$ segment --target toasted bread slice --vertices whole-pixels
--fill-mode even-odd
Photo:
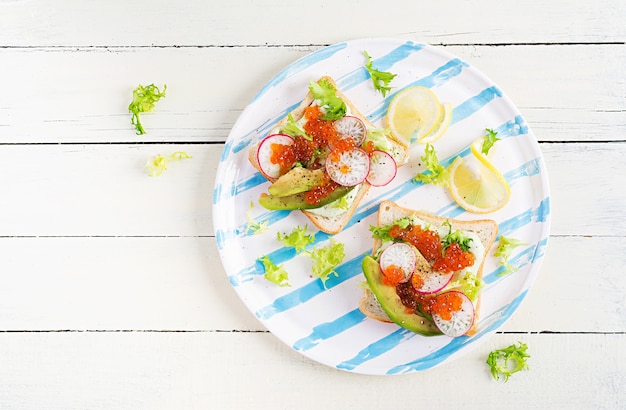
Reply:
[[[450,223],[452,229],[467,232],[472,232],[478,236],[484,248],[484,252],[477,270],[476,276],[482,279],[482,273],[485,260],[489,250],[495,241],[498,231],[498,227],[495,221],[486,219],[467,221],[447,218],[402,207],[391,201],[384,201],[379,204],[378,219],[378,226],[386,226],[391,224],[404,217],[410,217],[414,216],[426,222],[434,227],[442,227],[445,222]],[[361,311],[367,316],[374,319],[385,322],[392,322],[378,302],[373,292],[366,290],[359,306]],[[480,293],[475,301],[474,318],[472,328],[465,334],[472,335],[477,331],[480,302]],[[372,255],[375,255],[383,243],[381,239],[375,239]]]
[[[335,234],[341,231],[346,225],[354,213],[364,195],[365,195],[371,186],[365,181],[354,188],[356,191],[355,197],[350,208],[345,211],[332,216],[325,216],[311,211],[301,210],[317,228],[327,233]],[[337,87],[335,81],[330,77],[326,76],[321,78],[323,78],[330,82],[337,90],[337,95],[345,102],[349,109],[349,114],[359,118],[365,125],[367,129],[372,129],[376,128]],[[392,155],[396,161],[397,166],[401,166],[408,161],[408,147],[392,136],[389,136],[389,141],[393,147],[393,151]],[[314,99],[310,90],[306,95],[301,104],[290,113],[297,123],[303,117],[307,107],[314,103]],[[258,163],[257,156],[258,144],[249,150],[248,157],[250,163],[260,172],[260,167]],[[287,122],[287,116],[280,120],[274,130],[279,129]],[[275,180],[268,178],[269,181],[274,182]]]

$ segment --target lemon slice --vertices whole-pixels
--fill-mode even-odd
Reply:
[[[439,140],[445,133],[448,128],[451,121],[452,115],[452,103],[443,103],[441,113],[438,119],[434,125],[430,132],[418,139],[418,142],[424,144],[429,143],[433,143]]]
[[[405,89],[398,93],[391,101],[387,112],[386,121],[388,126],[394,135],[408,146],[411,142],[419,140],[431,132],[437,121],[440,118],[443,108],[435,94],[430,89],[420,86],[413,86]]]
[[[466,162],[462,157],[457,157],[450,167],[450,193],[458,204],[468,211],[481,214],[493,212],[505,206],[508,202],[510,198],[510,189],[509,185],[499,171],[480,154],[482,157],[475,156],[478,161],[473,158]]]

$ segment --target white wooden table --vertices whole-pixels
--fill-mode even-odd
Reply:
[[[497,408],[626,408],[626,393],[626,171],[626,2],[620,0],[434,2],[308,1],[221,2],[30,0],[0,0],[0,403],[2,409],[165,408]],[[211,220],[212,190],[218,161],[230,128],[255,93],[284,66],[325,45],[363,37],[395,37],[433,44],[458,56],[488,75],[515,103],[537,135],[551,182],[552,226],[546,258],[534,287],[512,319],[494,337],[457,361],[425,372],[391,377],[357,375],[320,365],[291,350],[261,325],[238,298],[221,267]],[[507,383],[493,381],[484,362],[489,351],[520,341],[529,344],[530,370],[514,375]],[[168,96],[157,104],[158,113],[142,117],[149,134],[135,136],[127,109],[133,87],[140,83],[168,84]],[[174,164],[159,178],[148,178],[143,165],[150,156],[179,150],[188,152],[194,158]]]

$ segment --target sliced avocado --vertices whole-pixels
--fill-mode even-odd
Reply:
[[[383,309],[387,314],[391,320],[400,326],[416,333],[426,336],[441,335],[441,333],[434,324],[423,317],[412,313],[407,312],[406,308],[402,303],[393,286],[389,286],[382,283],[382,274],[378,262],[368,254],[363,260],[362,264],[362,268],[370,289],[374,294]]]
[[[274,196],[281,197],[292,195],[310,190],[316,186],[320,185],[323,181],[324,170],[322,169],[312,170],[301,167],[296,167],[278,178],[268,189],[270,194]]]
[[[331,193],[321,200],[319,204],[315,205],[308,203],[305,198],[306,193],[304,192],[286,196],[264,195],[260,197],[259,202],[260,205],[269,210],[301,210],[318,208],[339,199],[351,191],[354,187],[339,186]]]

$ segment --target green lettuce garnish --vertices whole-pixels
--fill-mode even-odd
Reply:
[[[519,269],[513,265],[509,262],[509,258],[513,250],[517,247],[527,243],[517,239],[500,236],[499,240],[499,244],[494,253],[494,257],[500,257],[500,260],[505,270],[497,275],[499,276],[503,276],[517,271]]]
[[[449,227],[449,231],[443,239],[442,255],[445,255],[445,251],[448,247],[454,243],[458,243],[461,249],[465,251],[469,251],[471,238],[467,237],[464,232],[457,230],[452,232],[452,227],[448,220],[442,223]]]
[[[474,274],[468,271],[466,271],[464,275],[457,280],[449,283],[446,287],[446,289],[457,289],[463,293],[471,300],[474,302],[482,289],[485,283],[478,277]]]
[[[398,225],[400,228],[405,229],[411,224],[411,219],[408,217],[403,217],[394,222],[393,224],[380,227],[372,225],[371,224],[369,229],[372,233],[372,238],[381,240],[384,242],[388,241],[392,241],[395,239],[390,236],[389,232],[393,226]]]
[[[432,144],[426,144],[424,156],[420,157],[427,169],[431,173],[420,173],[413,179],[423,183],[432,183],[436,185],[445,187],[449,186],[449,170],[440,163],[434,148]]]
[[[331,243],[327,246],[315,248],[312,252],[307,252],[313,261],[312,272],[313,276],[320,278],[325,286],[325,283],[331,273],[338,277],[338,273],[334,270],[343,260],[345,256],[344,245],[343,243],[337,242],[331,239]]]
[[[145,165],[146,168],[149,172],[149,176],[158,176],[162,174],[167,168],[167,162],[179,161],[185,159],[191,158],[191,156],[185,152],[181,151],[177,151],[167,156],[157,155],[152,157]]]
[[[288,272],[284,268],[282,264],[278,266],[273,263],[267,255],[257,260],[262,263],[265,269],[264,278],[271,282],[276,284],[280,286],[290,286],[288,282]]]
[[[249,233],[253,235],[258,234],[264,232],[268,229],[268,221],[255,222],[249,212],[253,209],[254,205],[252,201],[250,201],[250,205],[249,209],[246,213],[246,218],[247,222],[246,229],[246,233]]]
[[[310,141],[312,140],[312,137],[307,134],[303,129],[298,126],[290,112],[287,117],[287,121],[284,126],[280,128],[280,133],[289,135],[293,137],[297,137],[301,136]]]
[[[506,348],[493,351],[489,353],[486,363],[490,366],[492,376],[495,380],[499,380],[501,375],[504,379],[504,382],[507,382],[510,376],[519,371],[528,369],[527,359],[531,357],[527,352],[527,345],[518,341],[519,347],[514,344]]]
[[[497,136],[497,132],[491,129],[486,129],[487,134],[482,146],[481,151],[484,155],[487,155],[492,146],[496,143],[495,142],[500,140]]]
[[[346,211],[350,208],[351,203],[347,200],[349,195],[345,195],[340,198],[340,199],[336,201],[332,204],[332,208],[335,208]]]
[[[363,143],[362,144],[363,146],[367,146],[368,142],[372,143],[374,149],[384,151],[388,153],[392,153],[393,147],[388,137],[391,132],[389,128],[376,128],[374,129],[368,129]]]
[[[294,228],[290,234],[286,235],[279,232],[277,234],[277,239],[282,242],[287,246],[294,247],[297,253],[304,251],[309,244],[313,243],[315,238],[314,235],[306,235],[307,228],[307,224],[303,227],[298,226]]]
[[[373,68],[371,56],[365,50],[364,53],[367,59],[365,66],[373,82],[374,88],[378,91],[386,98],[386,94],[392,89],[387,85],[398,75],[388,72],[380,71]]]
[[[137,135],[141,135],[146,133],[144,128],[141,123],[139,115],[140,113],[152,111],[156,102],[160,100],[160,98],[165,97],[167,85],[163,85],[163,91],[161,92],[158,87],[151,83],[150,85],[146,86],[139,85],[133,92],[133,99],[128,108],[132,114],[131,123],[135,126]]]
[[[324,113],[321,118],[324,120],[336,120],[345,116],[347,111],[347,107],[345,103],[341,98],[337,96],[336,91],[337,91],[333,84],[326,78],[322,78],[317,82],[311,81],[309,88],[313,96],[318,102]]]

